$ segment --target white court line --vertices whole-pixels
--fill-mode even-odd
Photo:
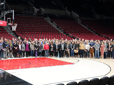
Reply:
[[[87,59],[82,59],[76,58],[80,61],[74,64],[69,65],[57,66],[48,67],[34,68],[23,69],[13,70],[5,70],[11,74],[13,74],[13,75],[18,77],[34,85],[42,85],[47,84],[45,85],[52,84],[59,82],[62,82],[74,80],[79,80],[89,78],[101,76],[103,76],[110,72],[110,67],[105,64],[100,62]]]

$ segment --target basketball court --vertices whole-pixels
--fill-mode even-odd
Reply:
[[[44,57],[40,58],[29,58],[15,59],[1,60],[0,62],[2,65],[0,64],[0,68],[13,75],[20,79],[21,79],[33,85],[54,85],[59,83],[63,83],[65,84],[71,81],[79,81],[84,79],[88,79],[88,80],[92,78],[100,78],[100,77],[113,75],[114,72],[113,59],[96,59],[84,58],[86,59],[78,58],[47,58]]]

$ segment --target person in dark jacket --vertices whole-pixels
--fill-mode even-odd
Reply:
[[[43,49],[42,52],[42,56],[45,56],[45,52],[44,47],[45,42],[42,42]]]
[[[25,55],[25,43],[23,41],[21,45],[22,45],[22,57],[26,56]]]
[[[18,47],[19,57],[23,56],[22,55],[22,46],[21,42],[19,42]]]
[[[65,46],[66,48],[65,52],[65,56],[68,57],[67,54],[68,54],[67,45],[67,43],[69,42],[65,41]]]
[[[3,43],[3,57],[6,58],[7,58],[7,45],[8,47],[7,42],[7,40],[6,37]]]
[[[112,48],[112,57],[114,60],[114,40],[111,46]]]
[[[112,51],[112,47],[110,41],[107,46],[107,57],[109,58],[113,57],[111,55]]]
[[[79,43],[78,40],[75,44],[74,56],[77,57],[78,57],[79,51]]]
[[[50,53],[50,57],[52,57],[55,49],[55,46],[52,41],[49,46]]]
[[[36,41],[34,45],[35,53],[35,57],[37,57],[38,53],[38,42]]]
[[[74,57],[74,55],[75,43],[73,41],[70,45],[71,57]]]
[[[66,49],[64,42],[63,40],[62,42],[59,46],[60,55],[60,59],[62,57],[63,59],[64,53]]]
[[[58,41],[56,41],[55,46],[55,53],[54,51],[56,58],[58,55]]]
[[[42,56],[43,46],[40,41],[38,47],[38,52],[39,56]]]
[[[15,59],[17,56],[18,49],[18,45],[17,45],[16,41],[14,41],[13,48],[13,55]]]
[[[3,43],[1,39],[0,42],[0,61],[1,59],[2,57],[3,59]]]

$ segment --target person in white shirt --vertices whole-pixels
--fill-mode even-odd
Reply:
[[[86,42],[85,48],[84,52],[85,50],[85,56],[88,57],[89,57],[89,56],[90,44],[89,46],[88,42]]]

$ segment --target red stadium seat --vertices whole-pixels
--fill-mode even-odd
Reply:
[[[60,36],[60,34],[63,35],[59,38],[63,38],[66,39],[64,38],[70,39],[72,38],[65,36],[67,35],[64,35],[57,30],[53,27],[43,18],[40,18],[36,17],[38,18],[34,17],[21,17],[15,16],[15,22],[19,23],[19,24],[16,30],[16,33],[22,37],[23,38],[31,38],[33,40],[35,38],[39,39],[40,38],[51,38],[52,39]]]
[[[68,33],[78,38],[88,39],[91,40],[91,39],[98,40],[106,40],[106,38],[104,38],[95,34],[94,34],[79,24],[74,20],[68,20],[56,19],[52,19],[55,23],[67,33]]]

